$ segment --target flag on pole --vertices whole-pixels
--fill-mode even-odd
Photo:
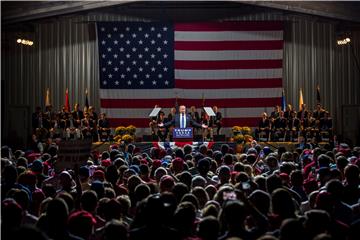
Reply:
[[[69,101],[68,88],[66,89],[65,100],[65,111],[66,109],[69,113],[70,111],[70,105]]]
[[[302,105],[304,104],[303,97],[302,89],[300,88],[299,104],[299,111],[303,110],[302,109]]]
[[[85,105],[88,110],[89,107],[88,92],[88,90],[86,87],[85,94]]]
[[[51,105],[50,100],[50,92],[48,87],[46,93],[45,106],[47,107]]]
[[[318,84],[317,87],[317,92],[316,93],[317,103],[320,103],[321,101],[320,92],[320,88]]]
[[[286,111],[286,102],[284,88],[282,91],[282,101],[281,99],[282,103],[282,111]]]

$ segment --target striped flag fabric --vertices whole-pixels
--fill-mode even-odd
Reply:
[[[137,128],[147,129],[149,120],[148,115],[155,105],[159,105],[167,115],[174,104],[176,97],[179,104],[201,108],[204,98],[207,106],[217,105],[223,117],[223,124],[225,128],[230,128],[235,125],[252,127],[257,125],[262,112],[272,110],[275,105],[281,105],[282,96],[283,23],[274,21],[228,21],[224,22],[186,23],[137,22],[97,22],[100,76],[100,103],[101,111],[106,113],[112,126],[127,125],[134,124]]]

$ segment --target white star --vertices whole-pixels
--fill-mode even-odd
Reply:
[[[151,27],[151,31],[155,31],[155,28],[153,27]]]
[[[111,38],[111,34],[107,34],[107,37],[110,38]]]
[[[126,44],[129,45],[130,43],[129,39],[128,41],[127,39]]]
[[[158,74],[158,78],[162,78],[162,74]]]
[[[137,78],[137,74],[135,74],[134,73],[133,78]]]
[[[120,34],[120,38],[123,38],[124,36],[124,34]]]
[[[142,27],[140,27],[139,26],[138,31],[142,31]]]
[[[120,62],[120,65],[123,65],[124,63],[124,61],[122,59]]]
[[[126,54],[126,58],[130,58],[131,55],[130,54]]]
[[[117,27],[114,27],[113,30],[115,32],[118,30]]]
[[[153,85],[156,85],[157,82],[154,80],[152,82]]]
[[[147,79],[148,78],[151,76],[148,74],[145,75]]]
[[[109,74],[108,77],[111,78],[112,78],[112,74]]]
[[[103,40],[101,43],[103,44],[101,45],[105,45],[106,41]]]
[[[113,50],[109,47],[108,49],[107,47],[107,51],[110,52]]]
[[[141,66],[138,70],[140,71],[138,72],[142,72],[143,70],[143,68]]]
[[[118,43],[117,39],[116,41],[115,39],[114,44],[117,45]]]
[[[167,27],[163,27],[163,31],[167,31]]]
[[[119,68],[117,66],[116,68],[115,66],[114,71],[117,72]]]
[[[135,60],[131,62],[133,63],[131,64],[136,65],[137,62]]]
[[[115,85],[119,85],[119,81],[115,81]]]
[[[119,56],[116,54],[114,54],[113,57],[116,58]]]
[[[125,78],[125,75],[123,74],[121,74],[121,78]]]
[[[164,45],[167,45],[168,41],[166,40],[163,41]]]
[[[164,83],[166,84],[164,85],[168,85],[170,83],[166,80]]]
[[[169,56],[166,54],[164,54],[163,57],[165,59]]]
[[[159,32],[157,35],[158,38],[161,38],[161,34]]]
[[[132,68],[128,67],[127,66],[126,71],[130,72],[132,70],[130,69]]]
[[[131,29],[128,27],[126,27],[126,31],[129,31]]]
[[[136,38],[137,35],[134,33],[132,35],[133,38]]]
[[[138,57],[139,58],[141,59],[143,56],[142,54],[139,54]]]
[[[141,85],[145,84],[144,83],[144,81],[142,80],[138,83]]]
[[[142,45],[144,43],[142,42],[144,41],[140,40],[138,41],[139,45]]]
[[[144,50],[146,52],[150,51],[148,50],[150,49],[146,47]]]
[[[150,35],[146,33],[144,36],[146,38],[150,37],[148,36]]]
[[[103,27],[101,27],[101,31],[105,31],[105,28]]]
[[[136,52],[137,49],[135,47],[131,49],[133,50],[131,51]]]
[[[122,48],[121,46],[120,51],[123,52],[124,50],[123,46]]]
[[[156,64],[161,65],[162,62],[160,60],[156,62],[158,63]]]
[[[102,58],[106,58],[106,55],[104,54],[102,54]]]
[[[155,40],[151,40],[151,44],[154,45],[155,44]]]
[[[111,65],[112,63],[112,61],[108,61],[108,65]]]
[[[161,50],[160,46],[159,48],[158,46],[157,51],[160,52]]]
[[[155,58],[155,55],[153,54],[151,54],[151,58]]]
[[[145,61],[145,65],[148,65],[149,63],[149,61]]]
[[[164,72],[167,72],[168,68],[166,67],[163,68]]]
[[[103,84],[106,85],[107,83],[107,81],[103,81]]]
[[[102,71],[105,72],[106,70],[105,66],[104,68],[103,66]]]
[[[129,85],[131,85],[132,82],[130,80],[126,83]]]
[[[152,67],[151,70],[153,72],[155,72],[156,68],[154,67]]]

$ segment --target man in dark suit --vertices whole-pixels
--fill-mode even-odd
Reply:
[[[219,111],[217,106],[213,106],[213,110],[216,115],[212,117],[211,116],[212,124],[215,125],[213,126],[217,128],[216,133],[217,131],[217,135],[219,135],[221,127],[222,127],[222,115],[220,111]]]
[[[177,128],[186,128],[191,126],[194,127],[202,128],[206,128],[209,127],[204,124],[200,124],[194,121],[189,114],[186,113],[186,107],[183,105],[182,104],[179,108],[179,114],[176,114],[174,118],[172,120],[165,123],[161,123],[157,126],[161,127],[164,126],[164,127],[168,127],[173,125]]]

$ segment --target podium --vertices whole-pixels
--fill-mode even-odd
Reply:
[[[194,141],[193,140],[193,128],[189,127],[191,128],[174,128],[173,131],[173,141],[182,142]]]

